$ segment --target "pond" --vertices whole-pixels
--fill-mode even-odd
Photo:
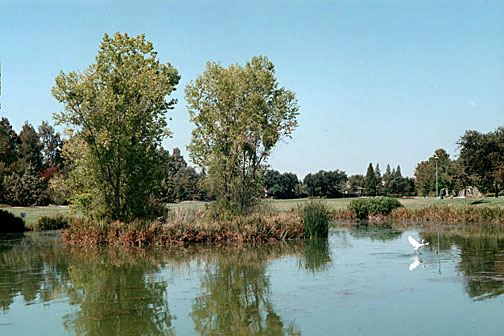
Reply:
[[[504,324],[504,240],[502,236],[482,232],[407,230],[359,226],[347,228],[332,228],[328,240],[271,244],[258,246],[181,246],[166,248],[70,248],[62,245],[58,232],[0,235],[0,335],[283,335],[401,335],[415,333],[430,335],[502,335]],[[431,242],[420,254],[415,254],[407,239],[408,235]]]

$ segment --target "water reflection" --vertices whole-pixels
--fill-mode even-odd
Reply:
[[[131,249],[124,251],[107,248],[92,250],[72,249],[68,249],[68,255],[71,262],[68,269],[68,277],[71,284],[67,290],[67,294],[71,304],[79,307],[77,311],[64,316],[64,324],[66,329],[80,335],[173,335],[172,322],[173,317],[169,312],[168,301],[165,295],[166,283],[156,277],[159,270],[159,264],[154,256],[148,255],[141,249]]]
[[[286,324],[275,311],[271,302],[270,279],[266,272],[267,262],[274,255],[279,253],[278,246],[262,246],[255,249],[244,249],[240,251],[225,251],[216,258],[211,258],[206,264],[206,273],[201,282],[201,295],[195,299],[192,308],[191,316],[193,320],[195,330],[203,335],[300,335],[293,323]],[[297,252],[294,248],[293,252]]]
[[[293,323],[282,319],[271,302],[270,280],[267,270],[270,261],[283,257],[293,257],[298,259],[298,265],[312,274],[324,270],[331,261],[330,250],[327,239],[302,242],[272,244],[256,246],[201,246],[141,249],[93,248],[88,249],[63,247],[56,234],[29,234],[28,236],[10,237],[0,241],[0,305],[6,314],[17,296],[22,296],[26,305],[47,302],[63,297],[73,308],[62,317],[65,329],[72,334],[101,335],[129,335],[176,334],[173,324],[174,316],[170,313],[165,272],[190,273],[191,263],[204,266],[204,271],[201,277],[201,293],[194,298],[190,315],[194,325],[194,330],[202,334],[300,335]]]
[[[330,247],[327,239],[311,239],[304,242],[304,249],[303,253],[299,259],[298,257],[298,264],[306,270],[310,271],[315,274],[316,273],[327,270],[331,264],[332,260]]]
[[[31,304],[38,300],[44,302],[58,298],[65,289],[67,269],[67,259],[61,249],[60,242],[54,235],[40,234],[33,234],[26,237],[22,235],[1,235],[0,244],[2,252],[0,254],[0,306],[4,312],[8,310],[16,296],[21,296],[26,304]]]
[[[465,289],[466,293],[474,300],[482,300],[492,298],[504,294],[504,236],[500,233],[496,234],[487,232],[464,230],[444,232],[431,232],[422,234],[422,238],[432,242],[430,249],[437,249],[439,244],[439,251],[450,251],[455,248],[460,249],[460,262],[457,269],[464,275]]]
[[[423,260],[417,256],[415,254],[413,262],[409,265],[409,270],[411,271],[415,269],[420,265],[423,264]]]
[[[358,225],[354,225],[350,227],[350,233],[356,238],[368,238],[372,241],[376,241],[375,240],[384,242],[398,239],[402,236],[402,231],[393,228],[389,225],[382,226],[378,226],[368,225],[367,222],[362,222]]]
[[[62,321],[66,333],[94,335],[128,335],[177,334],[178,325],[175,315],[187,322],[184,331],[208,335],[216,334],[299,335],[301,328],[290,315],[285,315],[273,290],[275,281],[291,280],[290,276],[306,275],[305,280],[313,281],[321,297],[335,290],[350,288],[365,292],[377,273],[386,276],[387,267],[395,265],[403,272],[408,268],[416,273],[410,278],[418,279],[420,269],[430,263],[432,269],[437,259],[440,270],[442,260],[450,260],[452,267],[447,271],[463,280],[463,288],[472,300],[484,300],[504,294],[504,236],[479,232],[451,231],[410,233],[431,243],[425,250],[424,256],[413,256],[406,238],[408,233],[388,227],[384,228],[357,226],[341,232],[334,232],[329,240],[315,240],[254,246],[211,246],[195,245],[183,247],[140,249],[94,248],[96,249],[64,248],[56,234],[30,234],[14,236],[0,235],[0,306],[4,315],[21,307],[12,303],[17,300],[27,305],[63,301],[71,307],[56,319]],[[173,278],[182,279],[189,278],[197,285],[188,292],[186,311],[182,316],[171,293],[180,289],[175,287],[168,290],[167,281]],[[298,275],[286,274],[278,271],[279,264],[293,266]],[[379,250],[384,248],[391,252],[384,254],[367,254],[370,249]],[[371,257],[378,261],[379,266],[366,263]],[[357,249],[361,252],[356,256],[351,256]],[[396,251],[408,251],[400,256]],[[355,272],[344,274],[349,269]]]

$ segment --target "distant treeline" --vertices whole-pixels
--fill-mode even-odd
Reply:
[[[264,175],[265,194],[270,197],[282,199],[312,197],[333,198],[368,196],[390,196],[394,197],[409,196],[415,196],[415,187],[413,178],[402,176],[400,166],[395,169],[391,169],[388,164],[386,171],[382,176],[378,163],[375,169],[370,162],[366,175],[357,174],[349,176],[343,171],[338,170],[330,171],[321,170],[316,173],[310,173],[305,176],[303,180],[299,180],[295,174],[291,173],[281,173],[275,170],[267,170]]]
[[[482,192],[497,196],[504,185],[504,127],[500,127],[496,131],[485,134],[474,131],[468,131],[459,139],[460,156],[452,160],[447,152],[443,149],[436,150],[433,156],[417,164],[414,178],[402,176],[401,167],[391,168],[389,164],[382,175],[379,165],[369,164],[365,175],[358,174],[349,176],[343,171],[337,170],[327,171],[321,170],[315,173],[309,173],[301,180],[293,173],[288,172],[284,173],[271,169],[266,169],[263,174],[264,197],[283,199],[311,197],[333,198],[367,196],[387,196],[391,197],[414,196],[436,196],[436,160],[438,173],[438,192],[447,195],[459,194],[468,187],[476,187]],[[74,168],[66,153],[73,147],[68,145],[72,135],[63,136],[45,121],[36,128],[26,122],[17,134],[6,117],[0,120],[0,203],[19,206],[61,204],[69,204],[72,196],[68,187],[69,172]],[[205,191],[202,185],[205,179],[205,174],[188,165],[177,147],[171,152],[160,147],[164,165],[160,169],[158,189],[152,191],[155,198],[163,202],[171,202],[189,200],[212,200],[213,196]]]
[[[51,204],[63,205],[71,202],[71,194],[69,186],[70,172],[74,168],[74,164],[69,158],[68,152],[73,149],[71,143],[72,139],[71,135],[64,138],[48,123],[44,121],[37,129],[27,122],[23,125],[19,134],[14,131],[7,117],[0,120],[0,203],[16,206],[46,205]],[[163,202],[174,202],[178,200],[206,200],[212,198],[199,186],[203,175],[188,165],[176,147],[171,154],[166,150],[160,147],[159,152],[163,158],[163,167],[159,167],[158,186],[152,192],[155,198]]]

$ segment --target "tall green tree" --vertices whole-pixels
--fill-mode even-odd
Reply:
[[[17,159],[18,137],[16,133],[13,129],[8,119],[3,117],[0,121],[0,164],[7,166],[12,165]]]
[[[443,148],[436,150],[432,156],[427,161],[423,161],[417,164],[415,171],[415,183],[417,191],[420,196],[424,196],[435,195],[436,187],[436,158],[437,156],[438,176],[438,191],[444,188],[451,190],[455,190],[455,185],[450,185],[449,183],[452,179],[449,175],[452,162],[449,155]]]
[[[459,159],[467,175],[471,177],[477,186],[484,192],[494,192],[495,197],[498,197],[499,192],[504,186],[500,178],[500,168],[504,163],[504,126],[500,126],[496,131],[484,134],[473,130],[467,130],[458,142],[460,153]]]
[[[100,45],[96,61],[83,72],[60,73],[56,78],[56,83],[52,91],[54,97],[60,102],[65,104],[65,110],[54,115],[57,124],[66,124],[75,130],[75,137],[80,140],[82,157],[74,158],[74,163],[83,167],[73,170],[73,178],[80,187],[74,190],[73,203],[93,216],[124,220],[151,215],[153,209],[149,201],[151,192],[157,179],[157,167],[161,159],[158,150],[163,139],[169,135],[165,115],[177,101],[167,98],[174,90],[180,79],[177,70],[169,63],[164,64],[160,62],[151,42],[147,41],[143,34],[133,38],[126,34],[117,33],[112,37],[105,35]],[[89,185],[90,179],[95,181]]]
[[[27,122],[25,122],[19,135],[18,155],[17,170],[22,173],[30,164],[36,172],[40,172],[42,170],[43,160],[43,156],[42,152],[43,146],[39,138],[38,134],[33,126]]]
[[[262,193],[261,176],[263,167],[276,143],[283,137],[290,137],[297,124],[298,105],[294,92],[279,86],[275,73],[274,65],[265,56],[254,57],[243,66],[236,64],[225,68],[218,63],[208,62],[204,73],[187,85],[185,94],[191,122],[195,124],[189,149],[192,161],[208,174],[206,186],[216,197],[218,207],[232,214],[244,214],[249,212],[258,201]]]
[[[297,198],[297,192],[296,188],[299,183],[297,176],[293,173],[287,172],[283,174],[275,170],[269,169],[264,172],[264,187],[271,196],[278,199],[282,199]]]
[[[367,170],[366,174],[364,178],[364,182],[365,194],[371,196],[375,196],[376,194],[377,183],[378,183],[375,172],[374,171],[372,163],[370,163],[367,169]]]
[[[342,171],[336,170],[332,171],[328,171],[320,170],[319,172],[312,174],[311,173],[306,175],[303,181],[307,188],[311,197],[312,196],[334,198],[343,196],[343,190],[348,179],[346,173]]]
[[[60,133],[55,131],[53,126],[52,126],[46,121],[42,121],[42,124],[38,128],[38,134],[42,145],[43,159],[43,165],[45,169],[52,168],[56,168],[61,165],[62,161],[61,155],[61,151],[63,144]]]

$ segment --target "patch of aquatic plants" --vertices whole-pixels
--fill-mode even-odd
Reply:
[[[118,221],[110,222],[102,221],[96,222],[82,218],[75,219],[62,235],[65,242],[72,245],[103,245],[126,246],[141,246],[154,245],[160,246],[176,244],[193,243],[248,242],[261,243],[304,238],[306,233],[300,215],[296,212],[272,214],[253,214],[246,216],[240,216],[225,220],[217,220],[209,218],[204,210],[189,211],[177,210],[168,213],[166,217],[153,221],[139,219],[128,223]]]
[[[310,201],[310,202],[300,207],[298,211],[301,215],[304,226],[305,232],[305,236],[308,238],[328,238],[329,216],[329,211],[328,207],[325,203],[318,201]]]
[[[504,225],[504,208],[492,206],[473,206],[469,205],[463,206],[439,206],[433,205],[428,207],[417,209],[412,209],[400,208],[392,211],[391,216],[392,220],[405,221],[440,222],[474,223],[482,223]]]
[[[402,207],[402,204],[398,200],[394,198],[384,197],[373,197],[375,198],[353,199],[348,206],[348,210],[350,210],[356,218],[361,219],[368,219],[368,217],[378,216],[379,219],[382,216],[387,216],[395,209]]]
[[[53,216],[44,216],[40,217],[36,223],[27,225],[28,229],[34,231],[57,230],[67,228],[71,219],[67,216],[58,214]]]
[[[6,210],[0,210],[0,233],[8,233],[21,232],[25,231],[25,224],[22,218],[18,217]]]

